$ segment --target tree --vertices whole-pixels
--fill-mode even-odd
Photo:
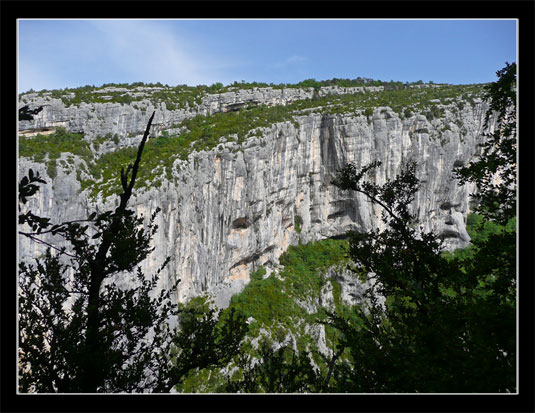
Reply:
[[[264,340],[258,348],[259,359],[254,359],[249,355],[241,354],[238,359],[238,365],[242,371],[242,378],[233,381],[227,376],[228,383],[224,387],[224,392],[267,393],[293,393],[316,392],[321,385],[321,377],[314,369],[310,363],[309,354],[302,352],[298,354],[289,346],[282,346],[276,350]]]
[[[486,98],[490,103],[490,107],[485,116],[485,127],[489,127],[489,121],[495,117],[497,118],[496,127],[493,132],[486,135],[486,140],[482,147],[482,152],[479,158],[471,162],[468,166],[456,169],[455,173],[460,183],[471,182],[477,183],[478,191],[475,195],[479,202],[477,212],[503,225],[516,214],[516,143],[517,139],[516,130],[516,63],[510,64],[506,62],[506,66],[497,72],[499,80],[486,86]]]
[[[30,110],[28,105],[24,106],[19,109],[19,120],[33,120],[34,116],[35,115],[42,111],[43,107],[44,106],[40,106],[32,110],[31,109]]]
[[[485,144],[483,154],[463,171],[464,181],[476,182],[481,197],[480,209],[486,216],[474,219],[481,221],[478,235],[473,237],[471,247],[448,254],[444,252],[442,242],[436,234],[423,232],[411,211],[411,204],[419,187],[415,163],[406,163],[397,177],[383,185],[376,184],[373,178],[366,180],[381,163],[374,162],[362,168],[349,164],[338,173],[333,184],[341,189],[364,194],[371,203],[382,208],[386,230],[373,230],[366,233],[350,233],[348,254],[353,261],[353,270],[359,279],[373,281],[366,293],[368,304],[328,314],[328,320],[319,322],[332,326],[341,335],[330,359],[324,357],[327,373],[324,378],[312,368],[307,353],[297,354],[288,346],[275,351],[264,344],[259,350],[260,358],[254,362],[243,355],[238,364],[243,371],[241,379],[229,382],[228,387],[231,391],[257,392],[261,391],[366,392],[468,392],[516,392],[516,248],[515,211],[516,199],[514,195],[516,142],[514,108],[507,106],[515,101],[511,65],[498,72],[499,80],[488,87],[490,104],[487,120],[497,111],[499,133],[494,135],[494,144]],[[502,181],[497,184],[489,179],[485,169],[489,166],[501,171]]]
[[[154,276],[146,277],[137,265],[151,253],[150,241],[157,228],[154,221],[159,208],[152,215],[145,230],[142,217],[137,217],[127,206],[132,194],[144,147],[154,116],[153,112],[140,144],[134,164],[121,169],[120,179],[123,189],[117,209],[99,214],[93,213],[86,219],[51,225],[49,218],[42,218],[29,211],[19,214],[19,226],[30,225],[33,232],[19,231],[21,235],[48,246],[45,256],[35,259],[35,265],[19,262],[19,387],[21,392],[129,392],[167,391],[180,380],[182,373],[170,360],[171,351],[187,342],[196,346],[205,339],[220,335],[218,330],[214,333],[213,313],[196,323],[203,332],[170,328],[168,321],[179,313],[170,298],[171,290],[163,290],[156,296],[154,292],[161,271],[169,261],[168,257]],[[223,342],[231,344],[225,357],[233,354],[243,335],[243,316],[231,317]],[[19,200],[22,205],[39,190],[37,183],[47,183],[31,170],[28,177],[24,177],[19,184]],[[70,247],[58,247],[41,239],[44,234],[60,235]],[[209,360],[216,364],[221,352],[214,342],[203,342],[206,353],[217,355]],[[198,363],[190,362],[186,368],[195,368]],[[127,287],[120,287],[119,279],[126,281]]]
[[[407,164],[397,178],[381,186],[363,179],[379,165],[373,163],[359,170],[353,165],[347,165],[335,179],[334,184],[344,190],[351,190],[362,193],[373,203],[382,207],[386,230],[351,234],[349,254],[355,263],[355,272],[376,282],[366,293],[370,303],[368,308],[354,308],[353,320],[332,313],[329,322],[343,334],[338,348],[350,354],[349,360],[336,365],[333,373],[334,381],[331,391],[393,392],[516,392],[516,234],[514,228],[501,226],[495,233],[475,241],[468,251],[450,256],[442,253],[441,242],[436,235],[416,229],[417,222],[410,212],[410,205],[418,188],[414,164]],[[482,200],[480,207],[489,221],[494,217],[497,226],[513,218],[516,200],[512,186],[516,172],[515,167],[505,166],[505,159],[514,159],[515,128],[510,123],[515,116],[508,104],[514,101],[511,72],[513,66],[508,66],[498,73],[499,81],[489,87],[490,106],[487,121],[493,111],[498,111],[498,125],[502,125],[493,143],[485,143],[483,155],[463,172],[466,179],[477,184]],[[502,183],[497,186],[491,183],[485,169],[488,165],[501,167]],[[386,298],[384,303],[379,302],[380,295]]]
[[[180,320],[181,330],[174,342],[171,355],[173,360],[172,375],[177,381],[182,381],[190,371],[225,365],[242,351],[242,340],[249,329],[244,315],[232,309],[228,312],[220,310],[216,318],[214,309],[210,308],[209,304],[203,305],[197,305],[194,298],[185,306],[181,305]]]
[[[205,89],[210,93],[214,93],[223,88],[223,84],[221,82],[217,82],[213,84]]]

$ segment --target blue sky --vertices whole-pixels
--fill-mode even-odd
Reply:
[[[227,84],[237,81],[276,83],[294,83],[311,78],[318,80],[364,77],[387,81],[417,81],[458,84],[491,82],[496,80],[496,72],[508,62],[516,61],[516,20],[19,20],[18,47],[18,80],[19,92],[91,85],[99,86],[105,83],[159,82],[171,85]]]

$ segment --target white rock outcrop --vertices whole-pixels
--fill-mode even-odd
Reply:
[[[474,106],[467,105],[460,112],[446,111],[444,117],[429,122],[422,114],[403,119],[389,108],[376,108],[373,116],[367,117],[358,112],[342,114],[323,114],[319,111],[297,117],[298,127],[290,122],[278,123],[263,129],[262,137],[252,138],[240,147],[231,142],[209,151],[192,153],[187,162],[183,162],[174,182],[164,180],[162,186],[137,190],[129,206],[147,219],[158,206],[162,210],[157,219],[158,230],[152,241],[156,250],[141,266],[148,275],[154,273],[168,255],[172,258],[162,277],[161,288],[167,288],[180,278],[176,299],[181,301],[211,290],[223,303],[228,302],[229,291],[236,292],[248,282],[250,270],[257,266],[275,264],[289,245],[343,234],[349,230],[367,230],[381,225],[381,210],[371,205],[364,196],[339,190],[331,184],[334,173],[348,162],[364,165],[379,159],[383,163],[371,178],[380,184],[396,176],[404,161],[415,160],[422,185],[412,207],[426,231],[434,230],[445,239],[449,248],[464,246],[469,240],[464,223],[470,208],[469,195],[476,190],[472,185],[459,186],[452,175],[453,166],[466,163],[477,154],[477,144],[481,142],[486,105],[479,103]],[[33,122],[22,125],[20,129],[49,126],[54,122],[63,122],[68,128],[94,135],[104,126],[103,133],[137,133],[145,127],[146,119],[153,109],[157,111],[155,119],[161,128],[169,127],[192,113],[171,112],[147,106],[147,115],[131,107],[114,104],[97,104],[70,108],[43,110]],[[35,213],[59,222],[83,218],[95,208],[101,211],[115,207],[117,199],[113,197],[91,204],[87,192],[80,192],[75,170],[65,170],[58,165],[58,175],[53,179],[47,176],[45,165],[21,157],[19,161],[19,177],[25,176],[29,168],[39,171],[47,182],[27,205]],[[275,105],[307,94],[297,89],[294,95],[282,89],[280,95],[259,91],[234,95],[233,99],[222,94],[217,100],[203,101],[206,111],[210,112],[253,101],[264,102],[271,96]],[[44,248],[23,237],[19,241],[19,259],[28,260],[42,253]]]

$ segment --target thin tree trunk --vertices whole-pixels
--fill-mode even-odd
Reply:
[[[121,216],[126,210],[127,204],[131,196],[144,146],[149,134],[150,127],[155,114],[154,111],[149,120],[142,140],[138,148],[138,152],[134,165],[129,165],[125,174],[124,167],[121,171],[121,181],[123,188],[123,192],[120,196],[121,200],[120,204],[115,210],[111,224],[102,235],[102,242],[94,258],[90,263],[90,284],[88,300],[88,319],[86,341],[85,346],[87,353],[83,363],[83,369],[81,387],[81,392],[94,393],[104,384],[105,373],[102,368],[103,354],[101,346],[102,342],[100,335],[101,315],[99,310],[100,298],[100,289],[103,281],[107,275],[107,261],[106,257],[118,228],[121,224]],[[128,173],[132,168],[132,178],[128,183]]]

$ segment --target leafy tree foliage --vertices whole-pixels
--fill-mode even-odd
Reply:
[[[229,392],[264,393],[298,393],[315,392],[321,378],[311,365],[307,352],[296,353],[290,347],[282,346],[276,350],[265,340],[260,346],[259,351],[260,359],[255,359],[245,353],[240,355],[238,364],[243,371],[242,379],[229,381],[223,391]]]
[[[134,217],[134,212],[126,208],[131,196],[143,148],[150,127],[151,117],[134,166],[129,165],[126,173],[121,171],[123,190],[120,205],[113,211],[89,215],[85,226],[80,222],[68,222],[50,227],[48,220],[39,222],[38,227],[33,226],[34,233],[19,232],[38,241],[43,234],[61,235],[70,245],[71,249],[53,247],[59,254],[53,255],[49,247],[44,258],[36,259],[36,266],[21,261],[19,268],[20,387],[22,391],[52,392],[139,391],[170,379],[165,375],[166,365],[155,355],[172,335],[165,327],[171,310],[168,291],[153,299],[149,293],[156,286],[158,274],[147,280],[138,268],[134,281],[138,286],[130,290],[121,289],[113,283],[113,277],[122,272],[131,272],[150,252],[150,239],[156,229],[153,223],[157,212],[152,215],[147,231],[142,227],[143,217]],[[35,186],[27,190],[32,181],[43,182],[30,171],[30,180],[21,180],[22,196],[36,192]],[[62,264],[61,255],[71,258],[69,265]],[[68,266],[72,269],[73,275],[69,281]],[[133,174],[128,182],[129,171]]]
[[[475,247],[470,254],[455,254],[448,259],[441,251],[441,243],[434,234],[417,231],[409,207],[417,188],[414,165],[408,165],[396,179],[381,186],[363,179],[378,165],[374,163],[358,171],[352,164],[343,169],[334,183],[340,188],[364,193],[373,203],[384,207],[383,219],[387,226],[387,230],[351,235],[350,254],[356,265],[355,271],[375,280],[375,284],[367,293],[370,300],[369,309],[354,308],[359,321],[356,325],[337,315],[331,316],[331,323],[344,334],[338,346],[349,351],[353,360],[349,363],[336,365],[332,391],[395,392],[516,392],[516,231],[509,225],[473,241]],[[515,165],[505,167],[503,160],[514,158],[514,127],[507,122],[515,117],[506,105],[515,100],[511,93],[511,65],[502,71],[498,72],[500,79],[490,90],[491,105],[487,121],[492,110],[498,110],[501,143],[506,141],[501,149],[492,149],[489,143],[480,159],[467,168],[465,179],[476,183],[481,192],[486,219],[494,219],[498,226],[514,217],[516,199],[510,189],[516,174]],[[503,181],[498,187],[491,185],[484,169],[500,159]],[[385,304],[378,302],[379,295],[386,298]],[[500,86],[508,79],[508,87]],[[508,156],[496,155],[500,151]]]
[[[487,138],[482,148],[482,153],[479,159],[471,162],[468,166],[459,169],[455,172],[461,183],[469,181],[477,183],[479,204],[477,211],[490,219],[505,225],[510,218],[516,214],[516,149],[517,145],[516,124],[516,63],[506,63],[505,67],[497,72],[498,80],[485,87],[485,97],[490,103],[490,108],[485,117],[485,127],[489,126],[489,122],[496,116],[497,120],[496,127],[493,133],[487,134]]]
[[[19,387],[21,392],[136,392],[167,391],[178,382],[188,369],[215,363],[233,356],[242,337],[245,324],[242,317],[233,314],[217,330],[213,312],[194,323],[184,323],[185,327],[180,332],[169,326],[170,319],[179,313],[170,298],[171,290],[163,290],[158,294],[154,293],[161,270],[169,263],[167,258],[154,276],[146,277],[138,266],[152,251],[150,241],[157,228],[154,222],[158,209],[151,215],[147,227],[143,226],[144,217],[138,217],[126,207],[132,195],[144,146],[149,133],[154,112],[149,121],[134,164],[122,169],[120,177],[122,190],[119,204],[115,210],[98,214],[92,213],[87,219],[51,225],[49,218],[40,218],[29,211],[19,215],[19,224],[31,226],[33,232],[19,231],[21,235],[48,246],[45,256],[35,259],[35,264],[19,262]],[[28,177],[24,177],[19,184],[19,200],[22,205],[39,190],[37,184],[46,182],[30,169]],[[44,234],[60,235],[70,247],[59,248],[41,239]],[[178,363],[171,363],[170,354],[178,349],[181,355]],[[120,281],[125,281],[128,287],[121,287]]]
[[[494,86],[489,87],[491,102],[488,119],[492,110],[497,110],[501,133],[495,142],[508,141],[501,149],[488,146],[478,161],[471,164],[464,180],[474,182],[482,192],[483,218],[471,218],[484,235],[472,238],[472,248],[451,254],[443,254],[441,241],[436,234],[423,232],[411,212],[410,206],[419,187],[415,163],[407,163],[396,178],[382,185],[375,184],[372,173],[380,164],[375,162],[360,169],[351,164],[342,169],[334,181],[336,187],[361,193],[383,210],[382,218],[387,229],[349,234],[349,256],[354,261],[353,270],[359,278],[373,281],[366,293],[369,304],[330,314],[328,319],[319,321],[337,330],[340,334],[334,353],[327,363],[329,369],[325,376],[317,375],[304,351],[297,356],[291,348],[285,347],[275,351],[263,347],[261,360],[253,366],[244,369],[243,380],[235,382],[229,387],[235,391],[270,391],[281,392],[285,390],[335,392],[482,392],[515,392],[516,388],[516,234],[514,223],[515,199],[511,190],[516,167],[507,167],[499,152],[513,158],[514,127],[503,121],[514,119],[511,111],[495,102],[504,102],[504,93],[512,103],[511,88]],[[491,185],[484,171],[488,164],[501,166],[502,181],[498,186]],[[498,72],[498,85],[509,79],[510,69]]]
[[[243,314],[233,309],[223,315],[222,309],[215,317],[215,310],[208,308],[203,309],[187,308],[180,313],[181,329],[176,339],[171,353],[173,362],[172,374],[174,378],[183,379],[191,370],[197,370],[226,364],[237,354],[241,351],[242,341],[247,332],[248,328]]]
[[[372,202],[382,205],[385,211],[383,218],[389,229],[382,231],[377,230],[364,234],[353,234],[350,240],[350,254],[355,262],[357,273],[365,272],[376,283],[366,293],[370,301],[370,308],[353,308],[359,321],[356,325],[334,314],[330,322],[344,334],[338,347],[348,349],[353,360],[349,363],[338,365],[334,372],[335,383],[333,391],[391,392],[496,392],[515,391],[515,231],[501,233],[500,240],[490,236],[474,256],[447,260],[441,253],[441,243],[435,234],[416,231],[408,207],[416,190],[413,166],[408,166],[400,176],[383,186],[361,181],[364,175],[347,168],[335,183],[343,189],[352,189],[366,194]],[[385,304],[378,301],[381,295],[386,298]],[[363,168],[367,173],[372,168]]]
[[[29,169],[29,177],[23,177],[18,187],[19,199],[19,203],[26,204],[29,198],[35,194],[39,189],[38,183],[47,183],[42,179],[41,179],[38,173],[34,174],[33,170]],[[42,218],[37,216],[30,211],[22,214],[20,204],[19,207],[19,225],[27,224],[27,225],[31,226],[33,231],[40,230],[47,227],[50,220],[49,218]]]
[[[34,109],[29,109],[29,105],[25,105],[19,109],[19,120],[33,120],[34,116],[35,115],[42,111],[43,107],[44,106],[40,106]]]

